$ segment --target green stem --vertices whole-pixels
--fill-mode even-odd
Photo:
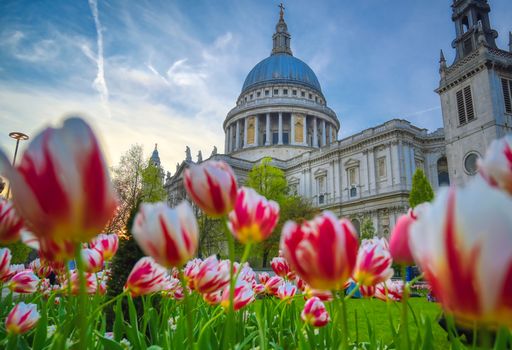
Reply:
[[[8,337],[7,350],[13,350],[17,349],[18,345],[18,336],[15,334],[9,334]]]
[[[406,349],[410,349],[410,342],[408,326],[408,309],[407,305],[408,299],[408,292],[409,294],[408,286],[406,278],[406,266],[402,266],[403,289],[402,304],[401,322],[400,329],[400,338],[401,348]]]
[[[182,271],[181,269],[179,273],[184,293],[184,298],[185,310],[187,322],[187,329],[188,347],[189,349],[193,349],[194,340],[193,337],[193,325],[192,314],[190,305],[189,300],[189,294],[185,279]]]
[[[112,298],[101,305],[94,310],[89,316],[92,317],[95,315],[97,315],[103,308],[112,303],[116,301],[120,298],[124,297],[127,293],[127,291],[125,291],[121,293]]]
[[[222,308],[218,308],[219,312],[206,323],[202,328],[199,334],[198,343],[197,345],[200,346],[202,339],[204,335],[205,330],[219,317],[223,314],[223,312]]]
[[[345,297],[342,295],[337,295],[335,291],[333,291],[334,295],[337,297],[340,309],[340,313],[338,319],[339,324],[341,329],[341,343],[340,345],[341,349],[348,349],[348,328],[347,315]]]
[[[79,280],[78,312],[76,316],[76,325],[78,329],[79,333],[79,344],[81,349],[87,349],[87,317],[84,316],[87,315],[86,307],[87,309],[86,279],[85,281],[84,266],[81,254],[81,243],[75,243],[75,259]],[[71,280],[68,281],[71,283]]]
[[[237,272],[234,279],[236,285],[236,282],[242,270],[242,265],[246,262],[248,258],[252,247],[252,243],[248,242],[245,246],[241,261],[240,262],[240,267]]]
[[[234,239],[227,225],[227,220],[223,220],[225,233],[228,243],[228,248],[230,264],[230,288],[228,316],[227,321],[228,343],[228,348],[234,347],[234,336],[233,332],[234,324],[234,291],[235,287],[234,270],[235,248],[234,243]]]

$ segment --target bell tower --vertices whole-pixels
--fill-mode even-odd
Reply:
[[[452,64],[448,66],[442,50],[439,62],[440,84],[436,92],[440,95],[450,182],[454,184],[465,184],[477,171],[476,160],[484,155],[487,145],[493,140],[512,132],[512,52],[497,48],[495,40],[499,34],[491,26],[489,14],[491,10],[487,0],[454,0],[452,6],[452,20],[455,25],[455,38],[452,43],[455,53],[455,58]]]

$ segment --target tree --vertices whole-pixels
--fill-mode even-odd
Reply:
[[[409,203],[411,208],[415,207],[419,204],[432,201],[434,197],[434,193],[432,188],[430,184],[423,171],[418,168],[415,172],[412,181],[412,186],[411,191],[409,197]]]
[[[264,196],[268,199],[274,200],[278,203],[286,197],[288,193],[288,184],[284,172],[280,169],[271,165],[272,158],[266,157],[261,160],[260,164],[255,166],[249,173],[246,182],[246,186],[255,189],[260,194]]]
[[[373,225],[371,218],[367,217],[363,222],[361,227],[360,238],[360,242],[364,239],[370,239],[374,237],[376,233],[376,231]]]

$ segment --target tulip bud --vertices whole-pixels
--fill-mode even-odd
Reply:
[[[12,291],[18,293],[23,293],[27,294],[36,292],[40,279],[36,276],[32,270],[24,270],[17,273],[13,276],[8,284],[8,288]]]
[[[117,234],[100,234],[93,239],[91,243],[91,247],[97,250],[102,253],[104,261],[110,261],[116,253],[118,249],[119,241]]]
[[[10,269],[11,253],[9,249],[7,248],[0,248],[0,282],[5,282],[9,277],[10,279]]]
[[[250,284],[243,282],[238,282],[235,287],[234,292],[234,298],[233,300],[234,304],[233,308],[235,311],[240,309],[246,306],[254,300],[254,292]],[[222,299],[221,304],[226,310],[230,305],[230,287],[229,285],[222,291]]]
[[[16,304],[13,309],[9,313],[5,322],[5,326],[7,333],[12,334],[23,334],[34,328],[40,318],[40,314],[37,310],[37,304],[26,304],[23,302],[19,302],[21,303]]]
[[[82,261],[84,265],[84,271],[88,272],[93,273],[100,271],[103,267],[104,262],[102,254],[98,250],[89,248],[81,249],[81,255]]]
[[[23,226],[23,221],[17,214],[11,203],[5,199],[0,197],[0,242],[4,244],[17,241],[19,238],[21,230]]]
[[[279,276],[272,276],[265,284],[265,289],[268,294],[272,295],[276,295],[279,288],[284,282],[284,280]]]
[[[288,263],[285,258],[281,257],[274,257],[271,262],[271,267],[275,273],[277,275],[281,277],[287,277],[287,275],[290,271],[290,268]]]
[[[385,238],[374,238],[367,240],[363,240],[360,246],[353,275],[354,280],[361,285],[370,286],[374,286],[379,283],[391,278],[393,274],[391,253],[390,255],[388,244]]]
[[[230,265],[229,261],[218,261],[214,254],[200,263],[198,270],[194,278],[194,285],[196,291],[203,294],[212,293],[225,287],[230,282]]]
[[[404,287],[403,282],[398,280],[396,281],[388,280],[382,283],[381,283],[376,286],[375,294],[375,298],[385,301],[387,300],[396,301],[400,301],[402,298]]]
[[[296,293],[297,291],[297,287],[291,283],[290,282],[286,282],[282,284],[281,284],[278,289],[276,293],[276,295],[279,299],[283,300],[292,298]]]
[[[149,257],[143,257],[135,264],[127,279],[124,289],[125,291],[129,291],[133,297],[137,296],[150,294],[164,290],[167,279],[167,275],[166,270],[155,262],[153,258]]]
[[[317,297],[312,297],[311,299],[307,300],[301,313],[301,317],[303,321],[315,327],[322,327],[326,325],[330,320],[329,315],[322,301]]]
[[[512,136],[508,135],[500,139],[492,141],[487,150],[484,158],[478,160],[478,165],[480,173],[485,180],[487,180],[490,185],[497,187],[507,192],[512,195]]]

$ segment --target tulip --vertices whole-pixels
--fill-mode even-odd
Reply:
[[[432,205],[411,226],[411,249],[416,261],[421,268],[435,295],[445,310],[461,322],[479,321],[483,323],[502,324],[512,329],[512,198],[507,194],[490,186],[478,178],[463,188],[440,189]]]
[[[259,195],[254,189],[243,187],[239,189],[234,208],[229,214],[228,226],[235,238],[243,244],[250,243],[258,243],[268,238],[272,233],[279,219],[279,205],[274,201],[268,200],[263,196]]]
[[[272,276],[265,284],[265,289],[268,294],[272,295],[276,295],[278,289],[284,282],[284,280],[279,276]]]
[[[45,278],[49,276],[51,272],[51,268],[48,263],[44,262],[41,261],[40,258],[38,258],[29,263],[29,267],[37,276],[41,278]]]
[[[261,284],[254,284],[252,287],[255,294],[260,295],[258,294],[263,294],[265,291],[265,285]]]
[[[325,291],[313,289],[306,285],[305,290],[305,297],[306,299],[310,299],[314,297],[317,297],[322,301],[328,302],[333,300],[333,296],[331,291],[325,290]]]
[[[359,287],[359,291],[362,297],[369,298],[373,297],[375,294],[376,290],[376,286],[374,285],[360,285]]]
[[[88,124],[79,118],[68,118],[61,129],[48,128],[34,138],[23,155],[19,164],[16,168],[11,165],[4,153],[0,152],[0,170],[10,181],[14,202],[19,215],[29,224],[31,229],[40,240],[51,239],[57,242],[68,240],[75,242],[87,242],[105,226],[116,210],[117,202],[114,190],[109,178],[109,172],[96,138]]]
[[[291,283],[290,282],[286,282],[282,284],[281,284],[276,293],[276,295],[279,299],[283,300],[292,298],[296,293],[297,291],[297,287]]]
[[[356,260],[358,243],[356,230],[347,219],[338,220],[331,212],[326,211],[301,225],[290,221],[286,223],[283,229],[280,246],[291,268],[314,289],[329,290],[340,289],[352,273]]]
[[[180,300],[184,298],[184,294],[183,288],[178,278],[168,277],[170,278],[166,281],[165,286],[163,289],[163,294],[167,297],[173,298],[177,300]]]
[[[51,262],[62,263],[66,264],[68,260],[73,259],[75,255],[76,243],[72,240],[55,240],[52,238],[38,238],[39,248],[39,256],[45,260]]]
[[[508,135],[500,139],[492,141],[487,150],[484,158],[478,160],[478,165],[480,173],[484,179],[488,181],[488,183],[505,191],[512,195],[512,135]]]
[[[101,281],[96,274],[88,272],[84,272],[85,286],[85,290],[87,294],[92,295],[97,294],[95,293],[104,294],[106,291],[106,281]],[[62,292],[66,293],[70,291],[72,295],[78,295],[80,292],[80,280],[79,273],[76,269],[70,272],[70,284],[67,279],[63,282]]]
[[[258,274],[258,278],[260,282],[260,283],[264,284],[270,279],[270,275],[268,273],[264,272]]]
[[[127,279],[124,290],[129,292],[133,297],[150,294],[163,290],[165,286],[165,282],[167,281],[167,274],[165,268],[157,264],[153,258],[149,257],[143,257],[135,264]]]
[[[104,262],[102,253],[97,250],[89,248],[81,249],[81,255],[82,261],[84,265],[84,271],[88,272],[93,273],[100,271],[103,267]]]
[[[290,271],[290,267],[288,263],[285,258],[281,257],[274,257],[271,262],[271,267],[275,273],[277,275],[283,277],[283,278],[288,276],[287,275]]]
[[[0,248],[0,282],[5,282],[9,277],[10,279],[10,269],[11,253],[9,249],[7,248]]]
[[[221,303],[222,299],[222,290],[221,290],[213,292],[204,294],[203,295],[203,300],[210,305],[217,305]]]
[[[199,265],[201,264],[202,260],[198,258],[197,258],[190,260],[185,266],[183,274],[188,286],[191,290],[195,290],[195,277],[197,273],[199,270]]]
[[[379,283],[391,278],[393,274],[391,253],[390,255],[388,244],[385,238],[374,238],[372,239],[364,239],[360,246],[353,275],[354,280],[361,285],[370,286],[374,286]]]
[[[237,196],[237,185],[234,173],[231,167],[226,162],[212,161],[206,161],[198,165],[191,164],[184,172],[184,185],[187,192],[192,201],[207,214],[211,216],[218,217],[226,215],[233,209]]]
[[[0,242],[4,244],[14,242],[18,240],[20,235],[20,232],[23,226],[23,221],[17,214],[12,205],[9,201],[0,197]]]
[[[195,274],[194,281],[195,290],[203,294],[212,293],[225,287],[230,282],[230,265],[229,261],[218,261],[214,254],[200,263],[197,273]]]
[[[402,281],[388,280],[384,282],[377,285],[375,292],[375,297],[379,299],[384,301],[388,300],[395,301],[401,301],[404,289],[404,285]]]
[[[8,284],[8,288],[12,291],[18,293],[23,293],[27,294],[29,293],[33,293],[37,291],[37,287],[40,281],[40,279],[36,276],[32,270],[22,270],[24,271],[17,272],[11,279]]]
[[[15,275],[20,272],[27,270],[24,264],[12,264],[9,266],[9,270],[8,272],[3,278],[1,281],[3,282],[7,282],[9,280]]]
[[[165,202],[153,203],[143,203],[140,208],[134,220],[132,231],[134,237],[141,248],[145,253],[154,258],[157,263],[167,268],[178,267],[184,264],[193,257],[197,249],[199,237],[197,221],[189,203],[183,200],[175,209],[170,208]]]
[[[35,327],[40,317],[36,304],[26,304],[23,302],[19,302],[21,303],[16,304],[13,309],[9,313],[5,322],[5,326],[7,333],[12,334],[23,334],[27,332]]]
[[[256,275],[254,271],[247,262],[243,265],[243,266],[238,277],[238,280],[244,281],[248,283],[252,286],[256,284]],[[229,264],[229,261],[226,262]]]
[[[303,321],[315,327],[322,327],[326,325],[330,320],[329,315],[322,301],[317,297],[312,297],[311,299],[307,300],[301,313],[301,317]]]
[[[254,292],[250,284],[243,282],[238,282],[235,287],[234,291],[234,295],[233,302],[234,303],[233,308],[235,311],[240,309],[246,306],[254,300]],[[228,285],[223,291],[222,296],[221,305],[226,309],[228,309],[230,305],[230,286]]]
[[[119,241],[117,234],[100,234],[93,239],[91,243],[91,247],[97,250],[102,253],[104,261],[110,261],[116,253],[118,249]]]

